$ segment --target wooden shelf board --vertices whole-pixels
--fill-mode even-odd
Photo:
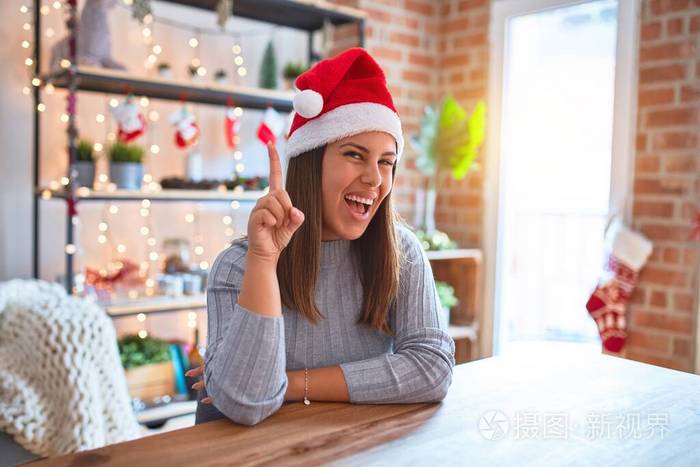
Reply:
[[[112,317],[119,317],[130,316],[142,313],[147,314],[152,313],[171,312],[206,308],[206,298],[205,294],[198,294],[196,295],[177,297],[167,297],[163,296],[151,298],[147,297],[131,300],[125,300],[114,304],[102,305],[108,315]]]
[[[188,80],[135,76],[131,71],[105,69],[93,67],[81,66],[76,69],[77,90],[111,94],[131,94],[153,98],[179,101],[184,100],[195,103],[224,106],[233,104],[244,108],[265,109],[270,106],[284,112],[290,112],[293,108],[294,92],[264,89],[234,85],[219,84],[214,82],[195,82]],[[62,70],[42,76],[42,84],[52,83],[55,87],[66,88],[69,82],[69,74],[67,70]]]
[[[235,16],[246,18],[309,31],[314,31],[322,28],[324,19],[330,20],[334,25],[338,25],[359,22],[365,19],[366,15],[363,11],[322,0],[234,0],[233,12]],[[219,0],[165,0],[171,3],[186,5],[209,10],[215,10]]]
[[[470,258],[478,260],[481,260],[482,256],[482,251],[479,249],[452,249],[450,250],[426,251],[427,258],[432,261],[433,260],[440,260],[459,259]]]
[[[229,202],[233,201],[246,202],[255,202],[267,192],[264,190],[254,190],[238,192],[231,190],[224,191],[212,190],[197,190],[163,189],[159,191],[126,190],[104,191],[97,191],[86,189],[77,189],[77,199],[83,201],[139,201],[146,199],[153,201],[174,202],[180,201],[205,202]],[[40,195],[46,192],[50,193],[52,198],[66,198],[66,192],[47,189],[41,189],[36,192]]]

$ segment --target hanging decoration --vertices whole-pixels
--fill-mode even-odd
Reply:
[[[225,137],[227,146],[232,150],[236,148],[238,141],[238,135],[240,131],[240,122],[233,107],[227,107],[226,109],[224,122],[225,126]]]
[[[129,95],[119,104],[112,108],[112,114],[117,123],[118,129],[117,137],[119,141],[126,143],[132,142],[144,134],[146,127],[146,121],[138,105],[134,103],[133,96]]]
[[[257,132],[257,136],[262,143],[266,145],[270,142],[276,145],[277,137],[284,129],[285,121],[281,115],[272,107],[268,107],[265,112],[263,119],[258,128]]]
[[[216,7],[217,19],[217,23],[221,30],[225,30],[225,27],[228,20],[233,14],[233,0],[219,0]]]
[[[200,130],[193,113],[184,105],[178,110],[169,115],[169,122],[175,127],[175,143],[178,148],[185,149],[195,144],[199,138]]]

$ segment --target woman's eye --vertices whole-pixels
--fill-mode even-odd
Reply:
[[[382,160],[381,162],[386,165],[389,166],[394,166],[395,164],[395,163],[389,160]]]
[[[348,152],[343,155],[348,156],[350,156],[354,158],[356,158],[353,156],[357,156],[357,158],[361,158],[361,155],[359,153],[353,152]]]

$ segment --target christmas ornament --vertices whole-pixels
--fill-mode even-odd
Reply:
[[[277,137],[283,130],[285,122],[284,120],[274,108],[268,107],[265,112],[263,119],[258,128],[257,132],[257,136],[262,143],[266,145],[270,142],[276,145]]]
[[[228,107],[226,110],[224,123],[225,125],[225,136],[227,145],[229,149],[233,149],[237,146],[236,142],[238,133],[240,132],[240,122],[234,112],[234,108]]]
[[[146,126],[146,121],[139,108],[133,101],[132,97],[128,96],[125,100],[116,107],[112,109],[113,116],[117,122],[118,130],[117,137],[121,142],[128,143],[138,138],[145,132]]]
[[[263,58],[260,71],[259,87],[266,89],[277,89],[277,72],[276,57],[273,43],[270,39],[266,48]]]
[[[175,128],[175,143],[178,148],[184,149],[191,146],[197,142],[200,132],[199,127],[196,122],[194,114],[192,114],[186,106],[182,106],[179,110],[173,113],[169,117],[169,121]]]
[[[639,272],[647,260],[652,250],[652,243],[642,235],[625,227],[619,219],[615,219],[607,230],[605,242],[606,249],[609,253],[608,260],[597,286],[587,302],[586,307],[590,315],[597,324],[604,348],[611,352],[620,352],[627,336],[626,323],[626,305],[635,287]]]

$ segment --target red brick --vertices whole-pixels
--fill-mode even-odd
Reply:
[[[646,149],[647,143],[647,138],[646,134],[642,133],[637,133],[636,136],[636,141],[635,146],[637,150],[642,150]]]
[[[626,343],[629,347],[633,347],[645,349],[662,352],[667,352],[670,348],[670,338],[666,335],[650,333],[635,329],[634,331],[629,333]]]
[[[689,29],[691,33],[694,33],[700,31],[700,15],[694,15],[690,20],[690,24]]]
[[[678,172],[692,174],[697,173],[698,161],[699,156],[694,154],[688,155],[669,155],[664,157],[663,165],[666,172]]]
[[[640,90],[638,98],[638,103],[640,107],[643,107],[653,105],[673,103],[676,91],[672,88],[660,88],[658,89],[654,89]]]
[[[684,64],[672,64],[660,66],[647,67],[640,70],[639,80],[640,84],[654,83],[659,82],[672,81],[682,79],[687,76],[687,66]]]
[[[666,32],[668,37],[672,37],[678,35],[683,34],[685,27],[685,17],[680,17],[678,18],[672,18],[667,21],[666,26]]]
[[[636,178],[634,186],[634,190],[636,194],[670,195],[682,195],[686,190],[685,186],[681,183],[673,180],[665,180],[641,178]]]
[[[371,52],[374,57],[380,61],[384,60],[395,61],[402,61],[403,54],[401,50],[396,49],[383,46],[376,46],[371,49]]]
[[[682,287],[687,286],[688,280],[688,273],[676,271],[668,269],[652,266],[646,266],[641,272],[640,277],[640,281],[651,283],[657,285]],[[652,239],[659,239],[659,236],[651,235],[647,228],[641,230]],[[666,226],[657,226],[660,227],[668,227]]]
[[[470,47],[474,47],[485,46],[487,42],[487,37],[486,32],[476,32],[478,33],[471,34],[464,36],[459,36],[454,39],[453,44],[455,48]]]
[[[422,84],[429,84],[431,80],[430,81],[430,77],[429,73],[407,69],[402,72],[402,78],[407,81]]]
[[[367,15],[368,20],[371,22],[377,21],[382,23],[391,24],[393,19],[394,18],[392,14],[386,11],[376,9],[372,8],[364,7],[363,10]]]
[[[465,77],[464,73],[460,72],[456,72],[458,73],[454,73],[450,74],[449,80],[450,84],[458,84],[463,82],[465,78]]]
[[[405,9],[419,14],[429,16],[433,15],[434,11],[432,2],[423,2],[412,0],[406,0],[404,5]]]
[[[666,132],[655,134],[652,140],[652,149],[656,150],[673,149],[691,149],[697,147],[698,139],[696,134],[690,131],[666,131]]]
[[[645,327],[651,329],[662,329],[688,335],[692,335],[692,319],[688,317],[671,316],[667,314],[654,312],[638,312],[633,315],[633,319],[636,324],[641,327]]]
[[[650,4],[651,12],[655,15],[663,15],[669,13],[680,11],[684,10],[689,8],[689,0],[652,0],[648,3]]]
[[[654,22],[652,23],[647,23],[642,25],[641,30],[641,36],[642,40],[652,40],[660,38],[661,34],[662,26],[660,22]]]
[[[648,111],[646,118],[646,123],[648,127],[661,127],[687,125],[694,125],[698,123],[698,110],[695,108],[673,108],[675,109],[668,110]]]
[[[694,44],[689,41],[684,41],[682,42],[670,42],[652,46],[642,47],[640,51],[640,63],[648,63],[648,62],[688,58],[693,56],[695,48]]]
[[[666,307],[667,301],[667,297],[665,292],[659,291],[652,291],[650,298],[650,302],[649,302],[651,306],[659,307],[663,308]]]
[[[692,85],[685,85],[681,86],[680,99],[681,103],[687,103],[694,102],[700,100],[700,85],[690,84]]]
[[[435,66],[435,60],[433,56],[428,55],[415,52],[409,52],[409,63],[415,65],[431,67]]]
[[[458,5],[458,11],[462,12],[465,11],[473,11],[473,10],[485,7],[487,4],[487,0],[461,0]]]
[[[691,350],[691,343],[690,339],[674,338],[673,341],[673,354],[680,356],[690,356]]]
[[[673,216],[674,212],[674,203],[667,202],[641,201],[637,200],[634,204],[633,212],[635,217],[658,217],[669,218]]]
[[[415,35],[395,32],[396,33],[391,33],[389,38],[391,42],[406,45],[412,47],[419,47],[419,39]]]
[[[664,263],[671,264],[678,264],[680,259],[680,253],[678,249],[670,247],[668,248],[664,248],[663,253],[663,259]],[[665,293],[664,295],[664,307],[665,305]]]
[[[443,33],[448,34],[454,32],[462,31],[466,31],[470,25],[470,21],[468,17],[450,20],[445,21],[443,25]]]
[[[658,172],[660,165],[660,160],[658,156],[638,156],[635,161],[635,170],[641,173]]]
[[[691,313],[694,309],[695,299],[693,294],[685,293],[674,293],[672,302],[674,303],[672,307],[674,311]]]
[[[470,61],[468,55],[461,53],[462,54],[451,55],[447,55],[443,57],[442,62],[442,67],[464,67],[468,66]]]
[[[644,223],[640,230],[652,240],[669,241],[676,241],[681,242],[685,241],[688,235],[688,229],[684,226],[677,226],[665,224],[656,224]],[[677,284],[685,284],[686,280],[685,274],[681,276],[673,276],[673,272],[669,271],[669,276],[663,279]],[[654,274],[650,272],[648,273],[653,275],[662,271],[654,271]]]

